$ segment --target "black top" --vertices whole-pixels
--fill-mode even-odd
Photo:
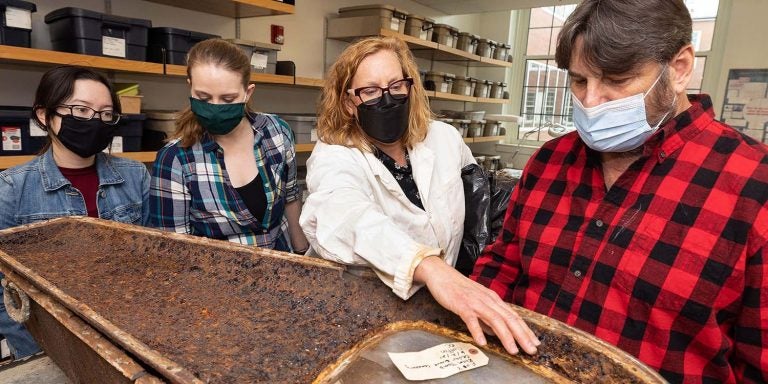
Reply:
[[[238,193],[241,197],[251,214],[260,221],[263,220],[267,205],[267,199],[263,184],[262,178],[260,174],[256,174],[258,175],[249,183],[243,186],[235,188]]]
[[[424,208],[420,198],[418,188],[413,177],[411,164],[407,150],[405,158],[407,163],[403,166],[398,165],[394,160],[382,151],[375,147],[374,154],[390,172],[396,180],[406,196],[414,205],[423,210]]]

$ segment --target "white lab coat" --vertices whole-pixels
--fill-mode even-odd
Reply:
[[[354,148],[317,142],[307,164],[307,184],[309,196],[303,206],[300,224],[310,243],[313,252],[326,259],[344,264],[370,267],[400,297],[407,299],[422,286],[413,284],[413,273],[419,262],[426,256],[441,255],[450,266],[455,264],[461,242],[465,210],[463,188],[460,172],[463,166],[475,162],[471,152],[453,126],[433,120],[424,141],[415,145],[409,152],[413,173],[425,210],[420,209],[410,202],[391,173],[372,153],[366,153]]]

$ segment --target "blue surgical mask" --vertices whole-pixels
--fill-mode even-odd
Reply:
[[[651,137],[671,111],[666,113],[655,126],[651,127],[647,121],[646,112],[645,98],[657,83],[666,70],[666,65],[655,81],[646,92],[620,99],[614,100],[589,108],[585,108],[575,95],[571,94],[573,103],[573,118],[576,129],[582,140],[591,148],[600,152],[625,152],[633,150],[641,146]],[[671,105],[675,105],[677,94]]]

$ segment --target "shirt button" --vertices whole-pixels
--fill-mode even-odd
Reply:
[[[598,219],[595,221],[595,225],[599,228],[603,227],[604,224],[602,220]]]
[[[573,270],[573,275],[578,278],[580,278],[582,276],[582,272],[579,270],[575,270],[574,272]]]

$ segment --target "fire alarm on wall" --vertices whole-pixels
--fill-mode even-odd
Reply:
[[[284,27],[279,25],[271,25],[271,42],[274,44],[284,44]]]

